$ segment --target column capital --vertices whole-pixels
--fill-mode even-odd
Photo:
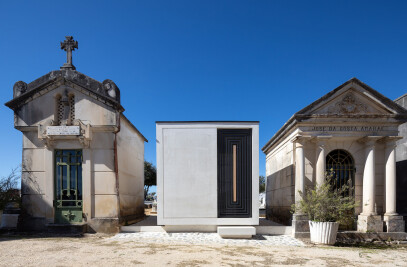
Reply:
[[[383,138],[383,136],[365,136],[361,138],[356,141],[363,144],[366,144],[368,146],[374,146],[379,140]]]
[[[385,147],[388,148],[394,149],[396,146],[396,142],[404,137],[398,136],[388,136],[381,138],[378,142],[383,143],[387,146]]]
[[[322,135],[320,136],[315,136],[311,138],[311,142],[316,143],[318,145],[322,146],[326,144],[326,142],[332,138],[332,135]]]
[[[305,145],[304,144],[312,139],[312,137],[308,135],[299,135],[297,136],[296,136],[292,139],[291,140],[293,143],[301,145]]]

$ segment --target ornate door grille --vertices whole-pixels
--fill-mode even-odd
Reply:
[[[82,222],[82,150],[55,150],[55,191],[56,223],[63,223]]]
[[[354,185],[355,167],[353,158],[347,151],[338,149],[329,153],[326,158],[326,171],[332,174],[332,178],[331,182],[333,183],[335,190],[341,187],[349,182],[348,186],[353,187]],[[348,193],[353,194],[353,191]]]

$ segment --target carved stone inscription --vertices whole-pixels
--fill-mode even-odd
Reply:
[[[384,126],[314,126],[310,127],[309,131],[315,131],[324,132],[333,131],[352,132],[370,132],[385,131]]]
[[[46,134],[49,135],[80,135],[80,127],[78,126],[47,126]]]

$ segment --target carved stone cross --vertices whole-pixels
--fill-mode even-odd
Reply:
[[[69,69],[74,70],[76,69],[72,63],[72,51],[73,51],[78,48],[78,42],[74,40],[72,36],[66,36],[66,40],[63,41],[65,42],[61,42],[61,49],[65,50],[67,53],[67,62],[62,65],[61,69]]]

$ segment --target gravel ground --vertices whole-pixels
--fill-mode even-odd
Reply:
[[[216,233],[173,233],[151,232],[143,232],[139,233],[120,233],[111,238],[111,240],[130,240],[148,243],[182,244],[209,245],[214,245],[218,244],[240,246],[304,246],[304,243],[299,240],[287,235],[257,235],[250,239],[223,239]]]
[[[114,236],[90,235],[75,238],[65,237],[23,236],[0,236],[0,266],[119,266],[130,265],[161,266],[165,265],[174,266],[296,266],[400,266],[407,266],[407,249],[403,247],[393,247],[389,249],[363,248],[321,247],[307,245],[299,241],[298,245],[278,245],[262,240],[264,243],[245,243],[245,240],[234,240],[238,242],[217,243],[208,237],[203,242],[201,237],[197,237],[196,242],[187,242],[185,238],[176,235],[162,236],[160,241],[158,235],[154,237],[121,234]],[[280,238],[284,243],[285,237]]]

